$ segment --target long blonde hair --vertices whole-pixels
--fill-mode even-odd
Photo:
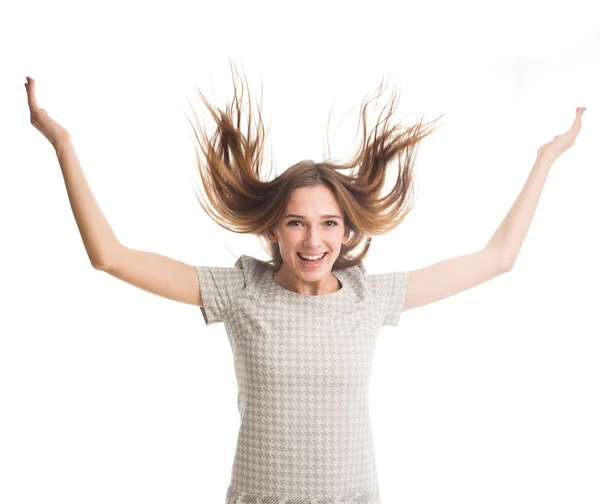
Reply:
[[[207,214],[222,227],[235,233],[248,233],[256,235],[270,258],[267,262],[279,269],[283,263],[278,244],[268,241],[267,232],[275,226],[283,215],[291,193],[295,188],[322,185],[331,190],[343,211],[345,231],[351,234],[349,241],[341,246],[340,254],[331,269],[336,270],[356,265],[366,257],[373,236],[386,234],[401,223],[414,206],[414,179],[413,170],[416,150],[420,141],[437,129],[434,125],[444,114],[424,127],[422,121],[404,129],[388,123],[397,105],[397,98],[394,91],[385,118],[377,123],[367,138],[366,125],[366,112],[368,104],[382,94],[382,84],[374,98],[362,102],[361,111],[363,137],[361,144],[348,163],[334,162],[330,157],[324,161],[302,160],[292,165],[274,179],[261,177],[265,131],[259,105],[256,132],[252,131],[252,107],[249,97],[247,132],[242,132],[241,125],[242,108],[238,97],[235,76],[233,74],[234,104],[227,104],[225,111],[213,108],[198,89],[199,95],[216,122],[217,128],[210,140],[194,112],[195,126],[190,120],[198,144],[194,146],[198,170],[208,203],[204,203],[201,191],[196,191],[196,198]],[[398,174],[394,186],[386,196],[381,195],[387,168],[398,157]],[[340,173],[348,169],[349,174]],[[244,94],[243,81],[241,98]]]

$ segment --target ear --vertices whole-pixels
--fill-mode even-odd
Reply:
[[[267,232],[267,239],[273,243],[278,241],[276,233],[273,229],[269,229]]]
[[[348,240],[349,242],[351,230],[349,229],[348,229],[345,234],[342,240],[342,244],[347,244]]]

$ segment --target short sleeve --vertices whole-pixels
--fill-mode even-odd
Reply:
[[[401,271],[379,274],[367,274],[364,265],[361,269],[366,276],[366,279],[369,290],[373,293],[376,299],[382,322],[382,326],[388,326],[397,327],[399,324],[400,316],[403,309],[407,294],[409,277],[409,271]]]
[[[203,305],[200,309],[207,325],[223,322],[227,311],[241,293],[245,286],[244,274],[241,257],[233,267],[194,266],[197,273]]]

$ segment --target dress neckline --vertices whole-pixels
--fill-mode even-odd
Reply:
[[[333,272],[330,273],[336,278],[339,287],[336,291],[326,294],[311,295],[309,294],[303,294],[296,292],[281,285],[274,279],[274,276],[277,271],[274,271],[269,275],[272,283],[275,287],[283,293],[289,296],[295,297],[299,299],[317,299],[330,298],[342,295],[345,293],[345,289],[344,284],[337,275]]]

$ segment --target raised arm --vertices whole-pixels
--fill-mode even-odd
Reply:
[[[54,148],[59,162],[72,211],[81,235],[87,253],[91,263],[95,267],[103,262],[103,258],[117,242],[116,238],[95,199],[84,175],[74,149],[71,137],[67,129],[56,122],[44,109],[39,107],[36,96],[36,83],[34,79],[27,77],[26,90],[31,124],[45,136]]]
[[[117,278],[146,291],[172,300],[198,306],[202,306],[199,282],[195,268],[185,263],[159,254],[128,248],[118,241],[92,193],[80,165],[71,141],[57,143],[56,151],[63,174],[72,210],[92,266],[98,270],[104,271]]]
[[[539,148],[535,162],[523,188],[511,207],[508,213],[486,246],[481,251],[448,259],[420,269],[409,272],[407,295],[403,309],[404,311],[438,301],[476,286],[512,269],[530,226],[551,166],[560,155],[573,145],[581,127],[581,118],[585,108],[577,108],[575,121],[567,132],[557,136],[551,141]]]
[[[117,239],[95,198],[89,186],[74,149],[70,135],[67,130],[54,121],[37,103],[33,79],[28,79],[27,90],[32,124],[48,139],[55,149],[64,180],[72,211],[90,262],[95,269],[103,271],[146,291],[169,299],[194,305],[203,306],[197,272],[193,266],[158,254],[131,249],[121,244]]]
[[[57,142],[55,149],[62,173],[66,188],[71,208],[90,262],[94,268],[100,269],[105,262],[105,258],[113,255],[119,243],[114,233],[97,202],[93,194],[81,167],[70,137]]]
[[[585,108],[577,107],[575,119],[569,130],[562,134],[556,136],[549,142],[539,148],[533,167],[521,192],[513,204],[507,215],[487,245],[504,250],[505,264],[511,269],[515,262],[533,218],[547,177],[554,162],[567,150],[573,146],[581,128],[581,121]]]

